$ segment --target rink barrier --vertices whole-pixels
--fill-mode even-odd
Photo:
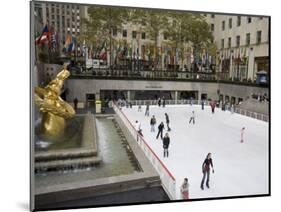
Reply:
[[[239,108],[235,108],[235,112],[242,115],[250,117],[256,119],[267,122],[269,121],[269,116],[265,114],[254,112],[249,111],[244,109]]]
[[[128,129],[131,134],[135,140],[141,148],[146,156],[152,164],[160,176],[161,181],[164,189],[172,201],[176,199],[176,180],[172,173],[171,173],[165,165],[144,139],[137,131],[133,125],[119,107],[114,103],[113,108],[116,113],[120,118]]]
[[[260,120],[267,122],[269,121],[269,116],[265,114],[254,112],[239,108],[235,107],[234,112],[242,115],[250,117],[255,119]],[[165,100],[166,105],[176,105],[174,104],[181,105],[188,104],[195,105],[199,105],[201,104],[201,100]],[[140,105],[144,106],[148,103],[150,105],[158,105],[158,100],[132,100],[129,102],[133,104],[131,105]],[[210,101],[205,100],[205,101],[204,105],[206,106],[210,104]],[[227,107],[226,110],[230,110],[230,107]]]

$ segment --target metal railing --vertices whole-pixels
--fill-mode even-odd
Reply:
[[[269,115],[264,114],[255,112],[253,112],[243,109],[239,108],[235,108],[235,112],[239,114],[243,115],[256,119],[261,120],[267,122],[269,122]]]
[[[264,114],[250,111],[243,109],[235,107],[234,112],[239,114],[244,115],[249,117],[267,122],[269,121],[269,115]],[[193,105],[199,105],[201,104],[201,100],[174,100],[168,99],[164,101],[166,105],[182,105],[186,104]],[[156,105],[158,104],[158,100],[132,100],[129,102],[133,105],[145,105],[147,104],[152,105]],[[210,101],[205,100],[204,103],[205,107],[206,106],[210,105]],[[225,108],[227,109],[225,110],[231,110],[230,106],[229,106]],[[162,103],[161,106],[162,108]]]
[[[119,108],[116,104],[113,104],[113,109],[123,122],[135,140],[143,151],[146,156],[149,160],[160,176],[163,188],[164,188],[171,200],[175,200],[176,198],[176,180],[175,178],[160,159],[156,154],[151,148],[145,140],[137,131],[132,124],[128,119],[124,113]]]

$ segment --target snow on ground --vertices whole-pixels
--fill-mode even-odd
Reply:
[[[142,112],[139,113],[136,105],[132,109],[124,107],[122,110],[126,115],[129,120],[133,123],[138,119],[141,123],[141,127],[146,141],[176,178],[177,198],[180,198],[180,187],[185,177],[189,178],[190,189],[189,189],[191,199],[202,198],[251,195],[268,193],[268,175],[269,169],[268,165],[269,143],[268,137],[269,130],[268,123],[237,114],[232,114],[227,111],[222,111],[216,107],[215,114],[211,114],[211,108],[205,105],[205,110],[201,110],[201,106],[195,105],[167,105],[165,108],[156,106],[150,106],[150,117],[145,116],[145,106],[142,106]],[[158,125],[162,120],[165,125],[164,134],[167,130],[164,113],[169,114],[171,131],[169,133],[171,140],[169,150],[169,158],[164,158],[161,138],[156,139],[158,129]],[[210,173],[210,189],[201,190],[200,185],[202,177],[202,164],[208,152],[212,153],[214,167],[215,173]],[[156,132],[150,132],[150,119],[153,114],[157,119]],[[243,126],[246,128],[244,138],[244,143],[240,143],[240,131]],[[195,112],[195,125],[188,123],[193,109]]]

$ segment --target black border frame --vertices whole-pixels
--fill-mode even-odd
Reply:
[[[30,82],[29,89],[30,95],[29,110],[30,114],[29,125],[30,129],[29,142],[30,151],[29,158],[29,177],[30,181],[29,188],[30,193],[29,198],[30,202],[29,205],[30,211],[48,211],[57,210],[80,209],[110,207],[123,206],[146,205],[164,203],[175,203],[194,202],[210,200],[242,199],[246,198],[267,197],[271,197],[271,100],[271,58],[271,15],[258,15],[252,14],[234,13],[212,12],[204,11],[182,10],[173,9],[157,8],[150,8],[130,6],[108,5],[99,4],[83,3],[64,2],[33,0],[29,0],[30,8],[29,14],[30,26],[30,38],[29,42],[30,52],[29,51],[30,59],[30,65],[29,76]],[[128,203],[112,204],[102,205],[93,205],[72,207],[52,208],[45,209],[35,208],[35,195],[32,190],[33,190],[34,182],[32,178],[34,174],[32,172],[34,163],[33,159],[34,157],[32,149],[33,147],[33,114],[34,110],[33,103],[33,83],[32,79],[34,59],[32,54],[34,50],[33,47],[33,41],[32,36],[34,32],[32,32],[33,28],[32,26],[33,14],[33,10],[34,3],[43,3],[64,4],[88,6],[108,7],[115,8],[139,9],[168,11],[183,12],[206,14],[222,15],[237,16],[239,15],[244,16],[259,17],[268,18],[268,41],[269,71],[268,75],[269,79],[268,89],[269,99],[269,107],[268,136],[269,136],[268,145],[268,193],[263,194],[235,196],[217,197],[201,198],[186,200],[155,201],[155,202]]]

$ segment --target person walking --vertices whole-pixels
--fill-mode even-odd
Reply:
[[[206,184],[207,188],[211,188],[209,187],[210,171],[210,166],[212,167],[212,171],[214,174],[213,161],[212,163],[211,153],[208,153],[206,158],[203,163],[202,166],[203,177],[201,183],[201,189],[204,190],[204,184],[206,176],[207,176]]]
[[[162,104],[164,108],[165,106],[165,98],[163,96],[162,100]]]
[[[190,124],[192,120],[194,125],[195,123],[195,112],[193,110],[190,118],[189,123]]]
[[[155,132],[155,128],[156,120],[155,116],[153,115],[150,121],[151,128],[151,132]]]
[[[180,188],[181,196],[181,198],[186,200],[189,199],[189,187],[188,178],[184,178],[184,181]]]
[[[167,158],[169,155],[169,154],[168,150],[170,142],[170,138],[168,134],[169,133],[166,133],[163,139],[163,143],[164,157],[166,156]]]
[[[145,116],[149,116],[149,103],[146,104]]]
[[[160,134],[161,139],[163,139],[163,134],[164,124],[165,123],[161,122],[158,127],[158,134],[157,134],[156,138],[157,140]]]
[[[244,141],[244,138],[245,128],[244,126],[241,130],[241,143],[245,142]]]
[[[169,117],[167,113],[165,113],[166,122],[167,126],[167,130],[170,131],[171,131],[169,124],[170,120],[169,122]]]

